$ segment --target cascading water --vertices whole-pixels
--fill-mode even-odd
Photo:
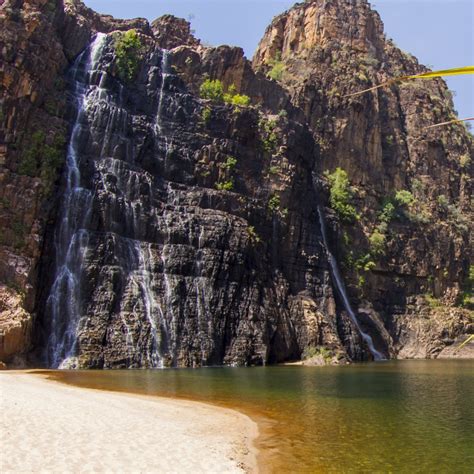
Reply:
[[[169,145],[167,137],[163,134],[162,125],[162,117],[164,102],[163,100],[166,93],[165,89],[168,79],[171,75],[170,68],[170,51],[165,49],[162,50],[161,70],[161,74],[162,78],[161,83],[158,99],[158,103],[156,119],[155,124],[155,132],[158,137],[163,140],[165,148],[165,161],[168,154],[169,149]]]
[[[157,114],[156,119],[156,129],[159,134],[161,134],[162,128],[162,119],[163,99],[165,92],[165,88],[167,80],[170,75],[170,69],[169,64],[170,54],[169,50],[163,49],[162,55],[161,68],[161,73],[162,77],[159,95],[158,102]]]
[[[81,186],[81,179],[78,149],[82,124],[87,107],[91,89],[98,87],[92,84],[92,76],[98,65],[102,49],[106,43],[107,35],[98,34],[92,44],[76,60],[71,71],[74,95],[76,102],[77,112],[67,152],[65,176],[66,176],[66,186],[63,202],[59,216],[59,224],[54,237],[55,253],[55,278],[47,301],[46,312],[50,316],[51,330],[47,347],[48,365],[55,368],[68,365],[75,356],[77,347],[77,328],[80,317],[80,276],[83,258],[88,244],[89,235],[85,228],[90,216],[93,195],[91,191]]]
[[[318,206],[318,211],[320,227],[324,245],[327,253],[333,277],[340,295],[343,301],[346,310],[352,322],[353,322],[361,336],[367,345],[375,361],[385,360],[386,358],[382,353],[376,350],[371,336],[362,330],[356,315],[351,306],[345,287],[342,277],[339,270],[337,262],[330,249],[328,244],[325,221],[323,213],[320,207]]]
[[[169,328],[157,294],[160,286],[154,275],[155,249],[153,243],[146,240],[142,215],[145,202],[141,193],[145,189],[149,189],[149,199],[153,200],[152,176],[135,168],[135,153],[127,132],[132,117],[125,107],[124,86],[112,80],[107,70],[107,60],[103,51],[107,51],[107,35],[98,34],[89,47],[78,57],[70,71],[72,90],[77,111],[68,148],[65,173],[65,190],[54,239],[55,249],[55,269],[53,283],[46,302],[45,315],[49,330],[46,352],[47,365],[54,368],[75,368],[80,366],[78,357],[82,352],[81,336],[83,328],[100,322],[101,314],[95,313],[92,319],[87,307],[91,295],[85,295],[81,284],[89,280],[88,260],[97,249],[97,234],[93,220],[99,217],[102,227],[99,232],[110,242],[118,286],[120,305],[103,304],[104,316],[120,320],[120,330],[103,336],[115,341],[118,337],[127,348],[127,366],[158,368],[163,367],[163,352],[169,349]],[[165,52],[161,71],[163,75],[156,122],[157,128],[161,131],[161,116],[168,64],[167,52]],[[91,162],[83,148],[91,143],[99,144]],[[110,272],[104,274],[105,281],[111,282],[113,278]]]

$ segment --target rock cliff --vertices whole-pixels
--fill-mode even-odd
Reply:
[[[294,105],[302,110],[321,149],[321,158],[316,165],[320,173],[330,173],[339,168],[346,172],[351,186],[353,215],[348,215],[336,201],[333,223],[334,243],[354,300],[364,312],[379,315],[390,334],[393,357],[432,357],[465,332],[472,332],[472,312],[458,306],[472,307],[473,140],[463,124],[427,129],[431,125],[455,118],[451,94],[443,80],[417,81],[398,84],[361,95],[349,95],[395,77],[423,72],[428,70],[384,36],[382,20],[366,1],[343,1],[319,0],[300,4],[275,19],[268,28],[253,59],[254,68],[270,75],[289,91]]]
[[[2,115],[0,167],[0,360],[23,361],[57,367],[149,367],[271,363],[298,359],[311,347],[324,347],[337,362],[370,358],[370,351],[339,295],[331,277],[327,250],[332,251],[339,261],[360,326],[371,335],[378,350],[388,357],[433,357],[474,330],[471,313],[459,306],[463,292],[468,295],[472,227],[472,139],[459,124],[429,132],[425,127],[449,117],[454,109],[444,82],[397,86],[358,97],[343,96],[394,75],[422,71],[417,62],[385,39],[379,16],[364,2],[306,2],[275,19],[265,35],[251,65],[239,47],[204,47],[191,33],[188,22],[167,15],[150,24],[141,19],[123,21],[95,13],[78,1],[6,0],[1,11],[1,85]],[[335,211],[331,173],[339,167],[348,175],[354,220]],[[250,106],[203,98],[199,88],[206,79],[220,80],[226,93],[249,96]],[[329,250],[325,246],[317,209],[325,207],[329,225]],[[395,207],[389,219],[382,218],[388,202]]]

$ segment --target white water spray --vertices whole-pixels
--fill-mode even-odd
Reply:
[[[47,347],[49,365],[53,367],[68,367],[76,364],[77,336],[80,314],[80,287],[81,269],[89,239],[89,232],[85,229],[90,217],[93,195],[91,191],[82,187],[79,166],[79,150],[82,121],[88,105],[88,94],[98,86],[93,85],[93,77],[98,66],[102,50],[106,43],[107,35],[98,34],[90,47],[77,58],[71,71],[73,81],[77,112],[67,152],[66,163],[66,187],[59,217],[59,225],[54,237],[54,241],[56,256],[55,277],[47,303],[47,311],[51,319],[51,331]]]
[[[371,336],[363,331],[359,323],[356,315],[351,306],[345,287],[344,283],[335,258],[331,252],[328,244],[325,221],[321,208],[318,206],[319,221],[324,244],[328,257],[334,279],[339,293],[343,301],[346,310],[352,322],[353,322],[361,336],[366,343],[375,361],[386,360],[385,356],[380,352],[375,349]]]
[[[170,75],[170,68],[169,64],[170,54],[169,50],[164,49],[161,64],[161,71],[162,77],[161,84],[158,101],[158,105],[156,119],[156,131],[158,135],[162,135],[162,120],[163,100],[165,93],[165,87],[168,79]]]

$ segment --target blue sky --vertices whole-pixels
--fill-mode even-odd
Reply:
[[[387,36],[393,39],[400,48],[417,56],[420,62],[436,69],[441,69],[474,64],[474,0],[375,0],[372,4],[380,14],[384,23]],[[166,13],[170,13],[190,20],[198,38],[205,42],[213,45],[226,44],[241,46],[250,59],[265,30],[273,17],[291,7],[295,1],[287,0],[93,0],[85,0],[86,5],[101,13],[107,13],[119,18],[145,17],[152,20]],[[447,79],[448,85],[455,93],[455,104],[461,118],[474,116],[474,76],[463,76]]]

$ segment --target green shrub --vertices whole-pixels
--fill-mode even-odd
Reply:
[[[468,309],[474,310],[474,265],[470,265],[468,275],[464,283],[463,287],[463,291],[460,296],[460,305]]]
[[[276,132],[276,128],[277,124],[275,120],[269,120],[265,118],[261,118],[259,122],[260,137],[263,149],[268,152],[273,153],[276,149],[278,142],[278,136]]]
[[[64,161],[65,153],[64,146],[65,148],[65,138],[60,135],[55,135],[52,146],[45,144],[43,150],[43,158],[39,175],[42,181],[44,193],[48,195],[52,192],[53,185],[57,178],[58,170]]]
[[[128,82],[132,81],[137,73],[140,62],[142,49],[142,44],[139,36],[136,30],[132,29],[125,32],[117,33],[114,45],[116,57],[116,62],[119,76],[123,81]]]
[[[367,272],[373,269],[376,265],[372,258],[371,253],[363,254],[356,257],[354,256],[352,251],[346,255],[344,266],[349,270],[354,270],[358,273],[362,271]]]
[[[250,97],[244,95],[238,94],[235,85],[230,86],[227,92],[224,92],[224,88],[223,83],[219,80],[214,80],[206,79],[200,87],[200,98],[221,103],[223,102],[231,105],[243,107],[250,105]]]
[[[28,147],[22,155],[19,166],[18,171],[19,174],[26,175],[34,178],[37,174],[39,165],[46,137],[45,133],[42,131],[35,131],[32,136]]]
[[[398,205],[402,207],[409,207],[415,203],[415,199],[412,193],[406,190],[400,190],[399,192],[398,190],[395,196],[395,200]]]
[[[327,178],[330,185],[330,206],[344,222],[352,222],[360,218],[356,211],[355,207],[350,203],[353,196],[353,191],[350,185],[347,173],[346,171],[338,167],[333,173],[325,172],[325,177]]]
[[[55,135],[51,144],[46,143],[46,134],[42,131],[36,131],[31,137],[30,143],[22,156],[17,173],[33,177],[40,177],[41,179],[44,193],[47,195],[51,192],[53,184],[57,178],[58,168],[63,164],[65,153],[64,147],[65,145],[65,137],[59,134]]]
[[[375,230],[371,235],[369,239],[370,245],[370,250],[372,255],[379,256],[384,254],[385,252],[386,236],[378,230]]]
[[[221,165],[224,169],[230,170],[234,169],[237,164],[237,160],[236,158],[231,156],[227,156],[226,162]]]
[[[271,166],[269,169],[269,173],[272,174],[278,174],[280,170],[281,169],[277,166]]]
[[[258,243],[262,240],[261,239],[257,233],[256,234],[255,227],[253,226],[248,226],[247,229],[247,233],[249,237],[249,239],[253,242]]]
[[[235,106],[239,106],[244,107],[250,105],[250,97],[245,95],[238,94],[236,88],[234,84],[232,84],[224,95],[223,99],[225,103],[230,104]]]
[[[212,116],[212,112],[211,109],[206,107],[206,108],[203,109],[202,112],[201,116],[203,121],[207,124],[210,122]]]
[[[454,204],[449,204],[447,207],[448,217],[449,221],[458,231],[463,232],[469,232],[469,220],[462,210],[462,209]]]
[[[449,202],[448,198],[444,195],[439,195],[437,198],[437,202],[440,207],[444,209],[447,209]]]
[[[331,351],[327,348],[322,346],[307,346],[304,350],[301,356],[303,360],[307,360],[316,357],[321,357],[325,363],[329,363],[332,359],[332,355]]]
[[[280,206],[280,198],[278,195],[275,195],[271,196],[268,202],[267,207],[270,212],[275,213],[279,210]]]
[[[246,95],[238,94],[237,94],[232,97],[231,102],[232,105],[244,107],[249,105],[250,103],[250,97]]]
[[[224,90],[222,82],[219,80],[213,80],[207,79],[200,85],[200,96],[202,99],[209,100],[216,102],[223,102],[224,96]]]
[[[267,73],[267,77],[268,77],[276,81],[280,81],[283,77],[283,75],[285,71],[285,66],[283,62],[281,60],[281,54],[279,51],[274,58],[268,61],[268,65],[270,66],[270,70]]]
[[[395,218],[396,214],[396,209],[394,204],[389,200],[383,206],[382,210],[379,215],[379,220],[383,223],[387,224],[387,225]]]
[[[232,191],[234,188],[234,184],[233,179],[228,180],[223,182],[218,182],[216,185],[216,189],[219,190]]]

